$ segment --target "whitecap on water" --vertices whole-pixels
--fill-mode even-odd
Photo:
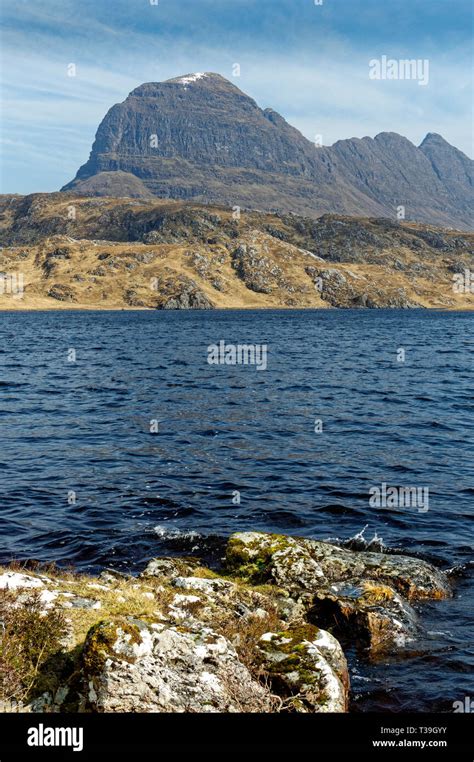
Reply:
[[[196,540],[202,537],[201,534],[193,530],[181,530],[175,527],[173,528],[169,528],[162,525],[158,525],[153,528],[155,534],[162,539],[169,540]]]

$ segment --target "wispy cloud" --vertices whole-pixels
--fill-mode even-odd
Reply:
[[[428,130],[438,132],[467,153],[471,153],[472,118],[470,112],[472,85],[470,77],[469,3],[459,0],[455,15],[444,2],[414,0],[410,3],[346,0],[327,0],[319,7],[308,0],[199,0],[161,0],[154,7],[146,0],[44,0],[40,3],[19,0],[5,8],[2,63],[4,83],[2,188],[4,192],[27,192],[57,189],[74,175],[79,165],[86,160],[98,125],[110,106],[124,99],[133,88],[145,81],[157,81],[193,71],[217,71],[232,79],[232,64],[241,64],[241,76],[233,81],[262,105],[273,107],[310,139],[321,133],[326,145],[346,137],[372,135],[385,130],[397,131],[419,144]],[[416,82],[374,81],[368,78],[368,60],[383,54],[396,57],[430,58],[430,86],[421,88]],[[73,62],[77,68],[76,77],[68,77],[67,66]]]

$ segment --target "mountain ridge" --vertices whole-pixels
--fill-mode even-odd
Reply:
[[[474,202],[474,162],[436,133],[428,132],[418,147],[398,133],[383,131],[375,136],[340,140],[328,147],[317,147],[271,108],[261,109],[254,99],[217,73],[204,72],[138,85],[123,102],[111,107],[100,124],[88,161],[80,167],[74,179],[60,190],[97,195],[127,196],[130,185],[136,197],[140,192],[162,198],[191,199],[199,203],[215,203],[318,217],[326,212],[359,216],[384,216],[395,219],[402,206],[408,219],[463,229],[473,229],[472,210]],[[118,171],[130,176],[113,183],[107,174]]]

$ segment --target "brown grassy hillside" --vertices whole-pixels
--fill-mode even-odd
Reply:
[[[4,280],[0,295],[0,309],[44,309],[233,308],[418,307],[473,309],[474,295],[468,287],[459,294],[453,289],[453,277],[474,271],[474,234],[403,222],[326,215],[318,220],[243,210],[237,220],[235,210],[174,201],[79,197],[72,194],[56,193],[27,196],[3,196],[0,200],[0,266]],[[9,293],[16,279],[23,282],[23,293]]]

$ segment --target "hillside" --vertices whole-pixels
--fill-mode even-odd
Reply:
[[[81,197],[68,192],[27,196],[4,196],[0,198],[0,266],[6,279],[20,273],[24,283],[24,294],[0,293],[0,309],[42,309],[235,308],[428,307],[446,309],[473,309],[474,293],[454,293],[453,276],[474,269],[474,235],[412,223],[397,223],[384,219],[325,215],[318,220],[291,215],[245,212],[236,220],[229,208],[175,201]]]

